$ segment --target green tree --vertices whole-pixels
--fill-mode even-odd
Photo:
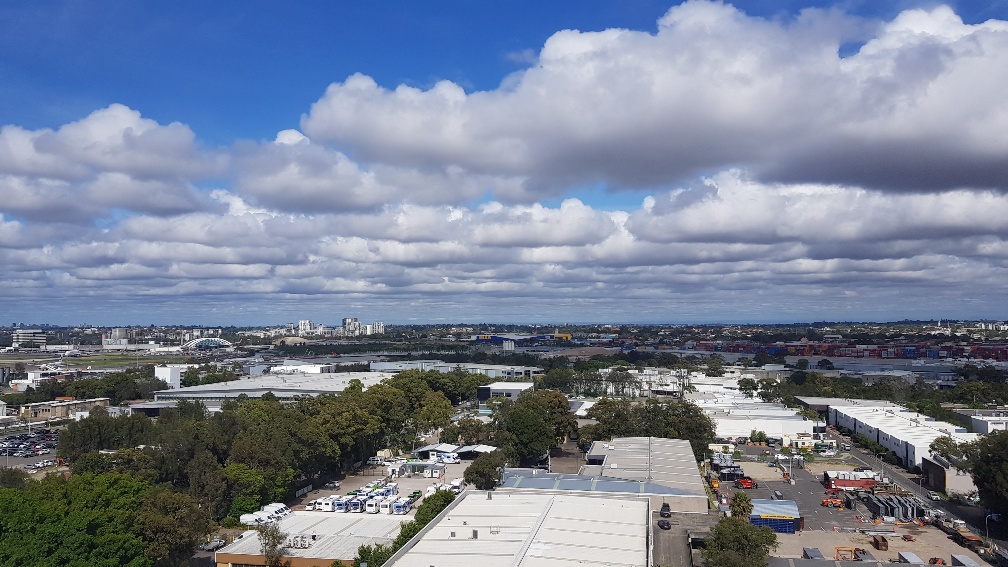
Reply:
[[[358,548],[357,555],[353,562],[353,567],[360,567],[365,564],[369,567],[380,567],[386,563],[398,550],[395,546],[376,543],[372,545],[363,545]],[[333,567],[341,567],[343,563],[338,561],[333,563]]]
[[[204,510],[188,495],[168,490],[156,490],[142,499],[136,523],[147,542],[146,555],[155,562],[155,566],[179,567],[188,565],[194,548],[201,541],[211,532],[211,524],[209,514]]]
[[[228,481],[224,474],[224,470],[214,456],[209,451],[203,450],[198,452],[187,468],[187,475],[189,479],[189,495],[206,509],[213,519],[220,520],[228,514],[230,503],[228,497]]]
[[[743,491],[737,491],[732,497],[729,503],[732,517],[744,520],[748,522],[753,509],[753,504],[748,495]]]
[[[834,365],[829,359],[823,358],[817,362],[816,367],[821,370],[834,370]]]
[[[570,404],[568,398],[559,392],[551,390],[537,390],[532,393],[546,411],[546,420],[552,426],[554,437],[558,443],[563,441],[571,434],[577,431],[577,421],[570,409]]]
[[[0,488],[24,488],[30,479],[30,476],[25,472],[19,469],[4,467],[0,467]]]
[[[721,376],[724,374],[724,359],[718,354],[712,354],[706,361],[706,365],[705,374],[712,377]]]
[[[466,483],[474,485],[478,490],[491,490],[495,488],[500,478],[500,469],[505,466],[505,458],[503,452],[498,450],[488,453],[484,453],[480,455],[465,469],[463,477]]]
[[[554,442],[554,430],[546,420],[546,416],[541,406],[533,401],[525,402],[521,401],[506,411],[501,424],[501,430],[509,434],[513,440],[511,448],[522,465],[530,465],[534,464],[545,455]],[[530,399],[532,396],[522,396]]]
[[[746,567],[767,566],[770,552],[778,547],[777,536],[769,527],[755,527],[745,519],[734,517],[728,517],[720,520],[713,530],[711,536],[705,540],[705,547],[702,553],[709,567]]]
[[[235,463],[229,465],[223,469],[223,474],[228,483],[232,498],[230,515],[236,518],[243,514],[254,512],[262,505],[262,498],[266,482],[261,472],[251,468],[244,464]]]
[[[285,562],[281,561],[286,549],[285,545],[289,534],[282,531],[277,522],[269,522],[256,527],[260,543],[261,554],[265,557],[267,567],[279,567],[283,565],[290,565],[289,561]]]
[[[746,377],[738,379],[738,391],[748,398],[752,398],[759,388],[759,386],[755,379]]]
[[[966,458],[967,448],[966,444],[961,444],[957,442],[949,435],[944,435],[937,438],[930,444],[929,448],[931,453],[944,459],[960,472],[969,470],[971,464]]]
[[[414,438],[419,434],[434,431],[449,425],[453,410],[450,402],[441,392],[427,391],[420,405],[409,420]]]
[[[822,421],[822,419],[818,411],[808,408],[797,412],[796,416],[800,416],[806,419],[806,420],[815,422]]]
[[[974,483],[977,487],[979,495],[984,504],[995,512],[1003,514],[1008,513],[1008,431],[1002,430],[996,430],[982,437],[963,449],[969,461]]]
[[[758,397],[765,402],[770,402],[779,401],[781,398],[781,385],[775,380],[771,378],[764,378],[759,380],[759,390]]]
[[[439,490],[425,497],[415,513],[414,521],[424,527],[437,516],[443,510],[454,501],[456,495],[449,490]]]

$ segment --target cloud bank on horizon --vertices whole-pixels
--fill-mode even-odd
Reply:
[[[318,320],[368,312],[387,321],[766,321],[959,317],[1005,319],[1008,302],[1008,53],[1008,21],[965,24],[949,6],[905,10],[889,21],[869,21],[832,9],[808,9],[791,18],[759,19],[728,5],[698,0],[671,7],[652,30],[557,31],[530,62],[491,90],[471,91],[445,80],[427,88],[381,86],[363,71],[332,84],[293,127],[268,140],[208,148],[188,125],[145,119],[143,109],[114,104],[52,129],[0,128],[0,290],[8,319],[30,321],[270,323],[298,314]],[[636,197],[633,207],[608,205],[600,195]]]

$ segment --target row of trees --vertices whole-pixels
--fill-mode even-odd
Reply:
[[[695,457],[701,461],[708,451],[708,445],[714,442],[716,429],[712,420],[695,404],[688,400],[674,398],[652,399],[639,403],[621,399],[601,399],[587,411],[587,417],[597,420],[596,424],[587,425],[579,429],[580,440],[585,446],[596,440],[607,440],[617,437],[631,437],[644,436],[690,440]]]
[[[424,433],[446,426],[453,412],[450,398],[465,402],[475,395],[476,387],[487,379],[479,375],[403,372],[365,390],[359,381],[353,381],[340,394],[301,398],[284,405],[269,393],[260,399],[244,399],[225,404],[221,411],[210,415],[200,403],[182,401],[176,408],[164,410],[156,423],[141,415],[113,418],[96,409],[89,418],[69,425],[60,437],[59,454],[73,463],[74,473],[127,473],[152,482],[166,484],[198,501],[215,520],[234,522],[239,515],[256,510],[265,502],[281,500],[294,488],[320,476],[337,474],[372,456],[378,448],[412,449]],[[98,453],[102,450],[119,450],[113,455]]]
[[[20,405],[54,400],[61,396],[70,396],[77,399],[110,398],[111,405],[118,405],[127,400],[152,398],[155,391],[166,389],[168,385],[163,381],[154,378],[154,366],[148,365],[138,368],[132,368],[110,374],[97,378],[80,378],[63,381],[51,381],[40,384],[38,388],[28,388],[25,392],[6,394],[0,398],[9,405]]]
[[[493,409],[491,422],[485,423],[472,417],[465,417],[444,429],[440,438],[442,442],[466,444],[491,443],[499,450],[478,457],[465,473],[466,481],[485,491],[494,487],[499,477],[499,469],[507,464],[514,466],[532,466],[542,461],[548,452],[577,431],[577,423],[565,395],[553,390],[531,390],[522,393],[517,399],[495,398],[490,401]]]
[[[465,471],[465,481],[481,490],[490,490],[496,486],[503,466],[532,466],[545,455],[547,451],[576,430],[585,449],[595,440],[609,440],[615,437],[656,437],[685,439],[690,441],[696,459],[703,459],[715,437],[715,424],[695,403],[680,399],[653,399],[642,402],[620,399],[603,398],[588,410],[587,416],[598,422],[578,429],[566,397],[557,391],[536,390],[524,393],[513,402],[507,400],[500,402],[494,410],[492,423],[485,424],[473,418],[465,418],[445,429],[441,438],[442,442],[465,443],[493,442],[500,450],[479,456]]]
[[[904,404],[915,410],[935,418],[961,423],[963,418],[941,406],[945,403],[982,407],[989,403],[1008,404],[1008,382],[988,381],[974,378],[962,380],[953,388],[939,390],[928,384],[919,382],[913,384],[898,378],[882,380],[866,386],[859,377],[828,377],[818,372],[798,370],[793,372],[781,381],[771,378],[760,379],[742,378],[738,381],[740,392],[750,397],[755,397],[768,402],[782,402],[791,406],[797,406],[795,398],[801,396],[818,396],[860,399],[882,399]]]
[[[226,382],[239,379],[240,364],[235,368],[230,368],[213,364],[205,364],[197,367],[193,367],[186,370],[181,376],[180,385],[186,387]]]

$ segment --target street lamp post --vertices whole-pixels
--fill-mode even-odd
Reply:
[[[988,546],[990,544],[989,529],[989,525],[988,520],[991,518],[992,514],[987,514],[985,518],[985,533]]]

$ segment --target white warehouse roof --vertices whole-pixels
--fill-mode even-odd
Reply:
[[[159,391],[155,393],[155,401],[183,399],[198,400],[209,406],[218,406],[225,400],[235,399],[244,394],[250,398],[258,398],[267,393],[272,393],[282,401],[288,401],[297,396],[316,396],[322,394],[335,394],[343,391],[352,380],[358,380],[367,388],[394,374],[381,372],[343,372],[337,373],[290,374],[275,375],[267,374],[226,382]]]
[[[494,493],[491,501],[481,492],[466,492],[437,520],[386,563],[387,567],[472,567],[554,567],[577,564],[608,565],[612,567],[633,567],[648,565],[648,544],[649,504],[646,498],[607,499],[562,495],[548,495],[521,493]]]
[[[396,538],[403,522],[408,521],[409,517],[380,514],[342,514],[322,512],[295,511],[280,520],[279,528],[290,536],[306,536],[311,545],[307,548],[289,547],[284,551],[284,557],[313,559],[318,560],[320,565],[329,565],[336,560],[352,560],[361,545],[388,544]],[[261,564],[262,550],[257,531],[249,530],[244,536],[218,551],[216,559],[217,563],[238,563]]]

